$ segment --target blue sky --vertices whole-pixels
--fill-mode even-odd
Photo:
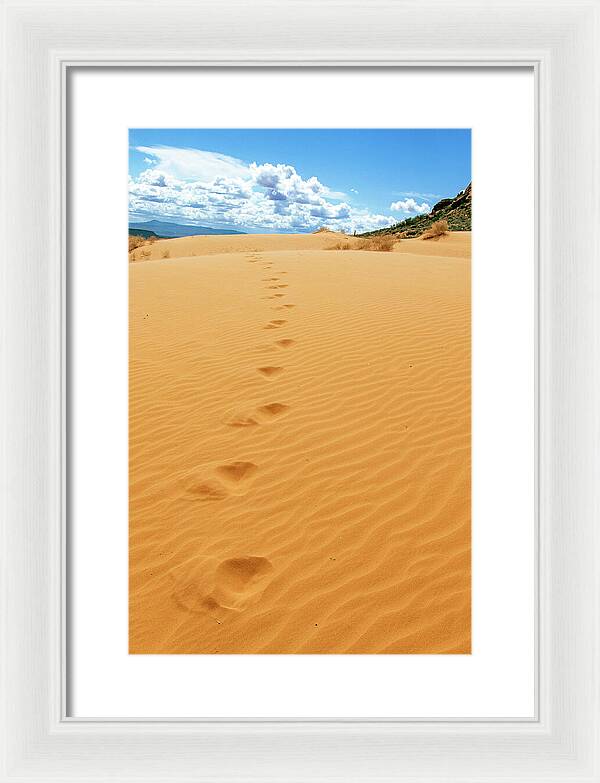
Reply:
[[[312,231],[321,226],[359,232],[388,225],[416,214],[424,214],[441,198],[454,196],[471,181],[471,134],[469,129],[295,129],[207,130],[183,129],[131,129],[129,136],[130,221],[163,220],[259,233]]]

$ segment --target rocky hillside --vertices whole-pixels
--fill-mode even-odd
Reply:
[[[418,237],[435,222],[443,219],[447,220],[450,231],[471,231],[471,183],[454,198],[443,199],[434,205],[430,213],[409,218],[390,227],[360,235],[366,237],[387,234],[403,234],[409,238]]]

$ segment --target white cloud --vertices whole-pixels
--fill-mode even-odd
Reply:
[[[163,147],[137,147],[138,151],[150,156],[154,164],[130,180],[130,213],[137,219],[161,218],[180,222],[266,232],[307,232],[324,225],[349,232],[361,232],[391,225],[396,222],[393,217],[370,213],[367,209],[355,208],[343,201],[344,194],[332,191],[315,176],[305,179],[289,164],[276,163],[248,164],[232,157],[206,151]]]
[[[440,198],[440,194],[429,193],[425,193],[410,191],[398,191],[393,193],[396,195],[416,198],[423,199],[435,199]]]
[[[413,198],[407,198],[406,200],[394,202],[390,205],[390,210],[397,212],[403,212],[416,215],[421,215],[429,213],[431,209],[430,205],[424,202],[419,205]]]
[[[184,181],[199,180],[205,182],[211,182],[216,176],[237,177],[248,176],[248,168],[245,163],[235,158],[217,153],[201,150],[158,146],[154,147],[139,146],[136,150],[155,160],[155,169]]]

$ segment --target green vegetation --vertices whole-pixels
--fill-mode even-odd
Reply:
[[[129,236],[137,236],[141,237],[145,239],[151,238],[151,237],[156,239],[163,238],[154,232],[154,231],[142,229],[137,229],[129,228]]]
[[[418,237],[432,227],[435,222],[446,220],[449,231],[471,231],[471,184],[470,184],[453,199],[443,199],[434,206],[429,214],[412,217],[398,223],[390,227],[365,233],[359,236],[370,237],[395,234],[408,238]]]

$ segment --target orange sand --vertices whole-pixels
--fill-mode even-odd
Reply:
[[[158,241],[130,268],[130,653],[469,653],[470,647],[470,233],[456,233],[435,242],[403,240],[393,252],[327,251],[336,236],[322,235],[199,237]]]

